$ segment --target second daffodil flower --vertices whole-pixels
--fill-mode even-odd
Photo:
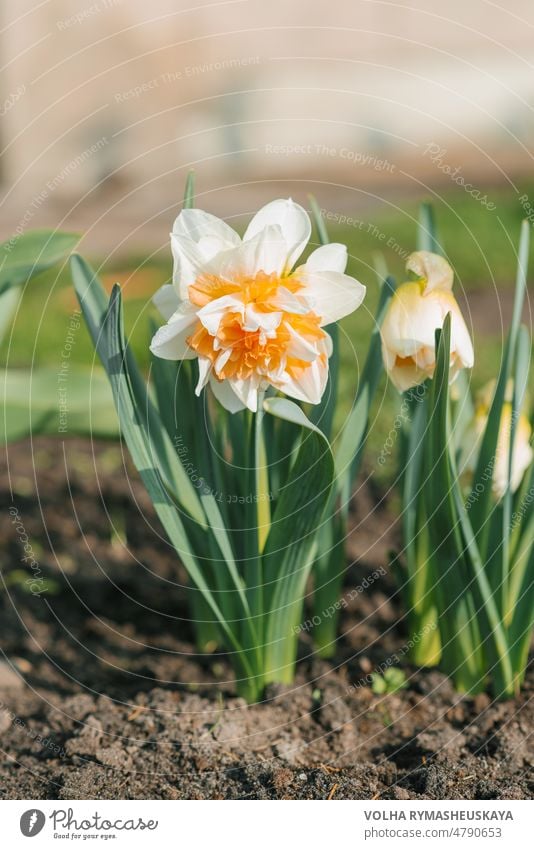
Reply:
[[[385,367],[391,380],[399,391],[406,391],[433,376],[435,365],[435,331],[442,327],[447,314],[451,313],[451,345],[450,376],[452,382],[461,368],[471,368],[475,359],[471,339],[459,307],[452,292],[453,270],[443,257],[426,251],[417,251],[409,256],[406,268],[419,279],[401,284],[393,296],[381,328],[382,354]]]
[[[221,404],[232,413],[244,408],[257,411],[259,392],[271,386],[296,399],[314,404],[319,404],[327,382],[331,340],[324,327],[355,311],[365,296],[365,286],[345,274],[347,250],[342,244],[328,244],[313,251],[306,262],[292,270],[312,235],[310,218],[303,208],[290,200],[279,199],[267,204],[252,219],[242,238],[222,220],[198,209],[184,209],[176,219],[171,236],[174,265],[173,284],[162,286],[153,299],[167,323],[155,333],[150,348],[156,356],[171,360],[198,359],[199,373],[196,394],[208,383]]]

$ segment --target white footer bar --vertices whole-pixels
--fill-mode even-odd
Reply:
[[[473,846],[519,849],[533,844],[534,801],[495,801],[479,802],[445,801],[398,802],[340,801],[336,804],[318,801],[75,801],[1,801],[0,808],[3,847],[56,847],[68,844],[156,848],[191,846],[207,849],[212,846],[218,849],[278,849],[301,846],[329,847],[335,844],[373,849],[398,849],[434,846],[443,849],[462,849]]]

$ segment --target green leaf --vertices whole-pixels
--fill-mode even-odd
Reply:
[[[475,472],[473,478],[471,493],[473,504],[470,515],[472,524],[479,541],[479,546],[484,559],[488,553],[487,548],[490,526],[492,488],[487,483],[488,472],[492,467],[496,453],[502,410],[505,399],[507,386],[515,354],[520,320],[524,301],[529,250],[530,224],[524,220],[521,231],[513,316],[503,355],[501,367],[492,403],[481,443]]]
[[[431,387],[428,441],[429,453],[427,499],[430,537],[440,542],[435,557],[438,564],[447,564],[446,574],[436,583],[436,588],[442,599],[440,624],[447,627],[443,648],[449,671],[457,681],[461,676],[471,681],[474,688],[479,689],[483,686],[486,668],[482,653],[482,644],[488,655],[497,692],[501,695],[501,681],[506,690],[512,685],[512,674],[506,634],[494,596],[493,588],[488,579],[459,484],[450,429],[448,398],[451,317],[448,313],[439,337],[435,374]]]
[[[11,324],[22,295],[22,289],[13,287],[4,290],[0,295],[0,342],[2,341]]]
[[[380,328],[395,284],[391,277],[382,284],[376,318],[367,355],[353,406],[338,437],[335,458],[336,478],[325,513],[330,517],[328,524],[333,526],[329,529],[323,529],[319,535],[317,557],[314,567],[315,586],[313,604],[315,614],[321,616],[321,622],[314,632],[314,640],[320,654],[325,657],[331,656],[335,648],[335,631],[339,616],[335,615],[328,619],[323,618],[321,613],[339,601],[344,573],[344,542],[347,535],[346,526],[352,488],[360,466],[368,430],[370,408],[383,368],[381,349]]]
[[[534,590],[534,556],[533,541],[529,540],[523,552],[526,562],[521,571],[521,579],[518,583],[517,592],[514,597],[513,617],[509,625],[510,660],[515,677],[515,694],[517,694],[526,672],[534,627],[534,605],[532,601]]]
[[[438,613],[434,587],[435,583],[430,552],[429,528],[426,517],[424,485],[425,433],[428,423],[428,384],[424,384],[425,394],[419,393],[420,386],[404,395],[403,404],[409,405],[411,412],[401,475],[403,509],[402,513],[404,548],[407,571],[399,573],[399,586],[408,610],[410,632],[420,637],[411,652],[412,661],[420,666],[435,666],[440,660],[440,639],[437,627]]]
[[[123,433],[133,460],[148,491],[157,513],[172,543],[179,554],[191,578],[202,594],[218,622],[230,645],[234,648],[243,664],[245,674],[252,679],[253,673],[234,631],[229,625],[204,577],[202,570],[192,549],[180,512],[168,492],[159,467],[154,464],[147,420],[137,402],[132,384],[127,351],[123,333],[120,288],[116,286],[112,293],[109,307],[103,322],[103,330],[107,355],[104,365],[109,375]]]
[[[449,379],[451,317],[450,312],[444,321],[443,329],[436,334],[436,367],[430,387],[428,410],[428,422],[425,440],[425,465],[423,497],[431,546],[428,556],[434,579],[434,592],[438,603],[443,665],[453,677],[458,688],[467,691],[477,691],[484,685],[480,673],[480,655],[482,649],[477,621],[469,614],[472,607],[470,596],[474,580],[465,558],[465,550],[454,492],[455,477],[451,464],[452,439],[450,434]]]
[[[196,438],[205,420],[201,404],[194,394],[195,380],[193,373],[192,361],[188,360],[178,362],[165,359],[152,355],[149,375],[154,387],[157,410],[163,424],[178,453],[182,452],[190,460],[196,461],[194,449]],[[150,321],[151,336],[153,336],[158,326],[155,322]],[[190,399],[190,403],[184,404],[183,399]]]
[[[174,446],[148,393],[145,382],[138,369],[130,349],[125,349],[125,366],[128,370],[130,385],[135,402],[136,414],[142,416],[146,423],[147,444],[153,458],[152,462],[158,466],[165,478],[166,486],[190,517],[205,528],[205,515],[197,492],[179,460]],[[104,332],[104,321],[107,310],[107,298],[102,285],[88,264],[80,257],[76,255],[71,258],[71,266],[73,281],[87,325],[96,348],[109,375],[109,353],[106,336]],[[190,402],[188,398],[183,400],[184,405]],[[121,410],[118,410],[122,427]]]
[[[512,517],[513,495],[511,488],[512,472],[517,428],[523,405],[528,382],[531,352],[530,336],[526,327],[521,325],[518,332],[515,355],[513,382],[512,404],[510,426],[507,477],[507,488],[502,499],[502,531],[501,544],[497,553],[500,562],[499,579],[501,583],[501,611],[505,622],[510,614],[510,599],[511,581]],[[515,582],[520,579],[516,573]]]
[[[381,286],[390,276],[386,260],[384,256],[381,252],[373,252],[372,258],[373,260],[373,267],[377,278]]]
[[[237,669],[239,690],[251,701],[258,697],[262,684],[255,669],[256,647],[251,648],[250,623],[245,620],[244,633],[249,629],[249,645],[243,646],[237,634],[237,628],[246,617],[246,605],[242,606],[238,621],[229,622],[206,576],[212,574],[211,565],[218,569],[218,564],[209,564],[209,570],[202,561],[216,545],[224,560],[223,566],[234,583],[234,598],[242,599],[241,587],[216,504],[209,496],[203,501],[216,525],[214,534],[207,525],[204,509],[196,492],[193,499],[185,497],[181,486],[175,494],[172,486],[185,472],[175,455],[168,452],[168,435],[159,419],[134,359],[124,340],[120,288],[116,285],[104,315],[101,309],[105,294],[98,280],[88,265],[77,256],[71,260],[74,281],[84,315],[109,377],[124,439],[169,538],[182,560],[190,578],[214,616],[229,649],[233,651],[233,661]],[[186,512],[178,508],[177,500],[186,505]],[[196,503],[197,499],[201,514],[196,521]]]
[[[81,237],[76,234],[58,232],[50,230],[33,230],[0,244],[0,295],[13,286],[22,284],[31,278],[53,266],[72,252]]]
[[[329,239],[327,229],[319,207],[314,195],[308,195],[312,215],[312,219],[315,225],[321,245],[329,244]]]
[[[421,204],[419,211],[419,224],[417,236],[417,250],[423,250],[442,255],[443,252],[438,238],[434,212],[432,205],[428,201]]]
[[[491,670],[494,680],[501,682],[494,687],[497,697],[513,694],[513,674],[509,646],[503,622],[495,598],[495,587],[489,582],[479,550],[458,482],[455,468],[453,472],[455,483],[453,492],[465,543],[465,551],[469,561],[474,579],[473,587],[475,600],[473,617],[477,617],[481,621],[486,650],[492,662]]]
[[[330,519],[325,518],[318,530],[316,558],[313,567],[313,615],[319,617],[319,622],[314,624],[313,633],[314,645],[319,655],[326,658],[334,656],[337,646],[337,630],[340,606],[339,601],[342,595],[342,589],[346,568],[345,542],[347,537],[347,524],[343,511],[339,508],[334,512],[330,509]],[[325,611],[329,611],[329,615],[324,615]],[[332,507],[329,503],[327,510]]]
[[[265,584],[265,607],[268,612],[265,655],[266,680],[290,681],[296,652],[296,631],[302,611],[302,603],[305,587],[317,548],[317,536],[334,481],[334,461],[327,438],[304,414],[298,405],[284,398],[269,398],[264,401],[264,408],[267,413],[291,422],[302,429],[301,442],[293,465],[278,498],[263,556]]]
[[[63,436],[90,435],[103,438],[116,436],[119,431],[118,422],[110,386],[104,371],[71,365],[65,372],[58,372],[58,368],[42,367],[32,369],[18,369],[0,370],[0,384],[4,405],[4,413],[0,425],[0,433],[3,440],[21,439],[29,434],[47,434]]]
[[[341,494],[342,504],[348,505],[353,481],[358,471],[367,432],[370,408],[383,368],[381,349],[380,328],[396,285],[392,278],[387,278],[381,289],[374,327],[372,332],[367,355],[354,404],[339,436],[337,449],[335,453],[336,471],[336,488]]]
[[[194,208],[195,200],[195,174],[194,170],[190,170],[187,176],[184,194],[183,205],[184,209],[189,209]]]

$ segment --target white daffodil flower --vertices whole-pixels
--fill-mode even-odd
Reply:
[[[314,404],[319,404],[327,382],[331,340],[324,328],[359,308],[365,294],[365,286],[345,274],[348,250],[342,244],[328,244],[313,251],[306,263],[292,270],[311,236],[311,221],[305,210],[291,200],[280,199],[267,204],[254,216],[242,238],[225,222],[199,209],[184,209],[176,219],[171,237],[174,265],[173,284],[164,285],[154,296],[154,302],[167,322],[153,337],[150,348],[156,356],[172,360],[199,358],[199,379],[196,389],[197,396],[208,383],[221,404],[232,413],[244,408],[257,411],[259,391],[271,386],[296,399]]]
[[[391,380],[399,391],[405,391],[423,382],[435,373],[435,330],[442,327],[447,314],[451,312],[451,340],[450,381],[452,382],[461,368],[471,368],[475,359],[471,339],[459,307],[452,292],[453,272],[446,260],[441,256],[425,251],[419,251],[410,255],[405,268],[418,276],[418,280],[400,285],[392,298],[381,328],[382,352],[384,365]]]

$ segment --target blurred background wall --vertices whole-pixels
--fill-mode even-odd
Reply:
[[[439,2],[374,0],[230,0],[196,3],[192,0],[49,0],[43,3],[3,0],[1,28],[1,234],[4,239],[17,229],[56,224],[88,230],[86,244],[94,250],[137,251],[161,246],[179,206],[185,175],[194,166],[199,174],[199,204],[228,216],[245,214],[276,192],[303,198],[310,189],[337,210],[352,211],[453,184],[463,190],[462,179],[483,198],[489,187],[505,185],[514,192],[533,170],[534,8],[531,0],[514,0],[502,5],[484,0]]]

